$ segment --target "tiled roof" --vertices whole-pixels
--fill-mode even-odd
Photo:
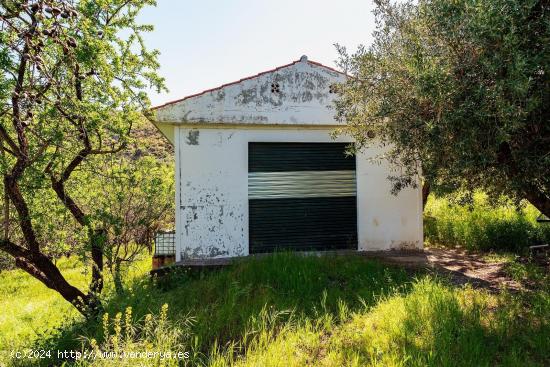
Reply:
[[[256,78],[265,74],[271,73],[287,67],[289,67],[301,62],[305,61],[313,65],[325,68],[337,73],[346,75],[346,74],[331,67],[326,66],[318,62],[308,60],[306,56],[302,56],[299,60],[294,61],[288,64],[284,65],[250,76],[243,78],[233,82],[227,83],[217,87],[205,90],[201,92],[194,94],[159,105],[151,108],[154,110],[160,108],[179,102],[183,101],[187,99],[205,94],[214,91],[219,90],[225,87],[243,82],[244,81]]]

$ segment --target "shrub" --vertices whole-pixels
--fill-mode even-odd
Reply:
[[[509,250],[517,252],[523,251],[529,246],[550,242],[550,226],[536,222],[538,211],[529,204],[522,204],[518,207],[504,199],[495,205],[490,204],[486,195],[481,193],[475,193],[472,203],[465,205],[458,203],[447,197],[440,198],[430,197],[425,210],[425,236],[429,244],[449,246],[461,246],[468,249],[485,250]]]

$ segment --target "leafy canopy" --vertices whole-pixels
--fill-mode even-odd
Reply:
[[[341,88],[341,98],[337,103],[337,116],[348,124],[344,130],[356,138],[360,147],[381,144],[389,146],[385,157],[403,167],[402,172],[392,178],[395,191],[415,183],[413,177],[423,171],[425,178],[441,190],[473,192],[475,188],[481,188],[495,197],[505,194],[517,199],[527,199],[547,215],[550,211],[550,11],[548,1],[528,0],[424,0],[393,4],[388,0],[378,0],[376,13],[377,27],[371,48],[361,47],[353,54],[348,54],[344,48],[337,46],[341,56],[339,62],[353,77]]]
[[[142,36],[151,26],[138,24],[137,17],[143,6],[156,4],[153,0],[5,0],[0,3],[0,135],[2,156],[0,169],[10,211],[10,234],[0,241],[0,249],[17,259],[17,265],[58,292],[84,312],[86,307],[91,306],[102,287],[102,248],[107,234],[100,221],[94,221],[93,205],[86,205],[89,197],[83,171],[96,171],[103,157],[122,151],[125,147],[133,124],[143,118],[142,112],[149,107],[146,89],[163,89],[163,80],[156,73],[158,52],[146,49]],[[84,255],[90,253],[94,264],[90,292],[86,295],[66,282],[48,255],[55,255],[68,240]],[[76,224],[87,237],[70,230]],[[66,228],[65,233],[53,229]],[[67,227],[58,225],[67,221]]]

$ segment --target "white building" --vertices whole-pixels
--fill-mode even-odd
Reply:
[[[345,156],[346,146],[354,142],[347,136],[332,137],[331,132],[340,124],[334,120],[332,85],[345,81],[345,75],[333,69],[309,60],[304,55],[299,61],[156,107],[156,126],[175,146],[176,218],[175,246],[177,260],[232,257],[272,251],[276,249],[315,250],[355,249],[360,251],[421,248],[423,244],[421,189],[405,189],[395,196],[390,193],[391,185],[387,178],[392,172],[391,165],[370,160],[381,152],[376,149],[367,149],[354,156]]]

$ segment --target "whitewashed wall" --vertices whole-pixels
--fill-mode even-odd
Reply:
[[[179,253],[178,259],[191,258],[244,256],[248,254],[248,142],[350,142],[343,136],[335,140],[330,137],[330,129],[255,128],[251,129],[176,127],[177,176],[178,175],[176,242]],[[358,249],[363,251],[370,250],[384,250],[398,248],[422,248],[422,208],[420,189],[404,189],[397,197],[390,194],[390,183],[387,178],[391,171],[387,163],[378,164],[368,159],[377,155],[379,151],[364,151],[357,156]]]
[[[341,122],[335,121],[333,105],[336,95],[330,91],[330,85],[346,81],[346,76],[338,71],[308,60],[304,55],[299,61],[157,107],[155,125],[175,146],[177,259],[190,258],[243,256],[248,254],[248,142],[317,142],[350,141],[344,137],[333,140],[329,134]],[[406,189],[397,196],[390,195],[390,182],[386,179],[392,172],[387,163],[371,163],[368,158],[376,156],[380,151],[372,150],[357,155],[358,250],[382,250],[396,248],[421,248],[423,243],[421,189]],[[271,88],[276,83],[280,89],[274,93]]]

